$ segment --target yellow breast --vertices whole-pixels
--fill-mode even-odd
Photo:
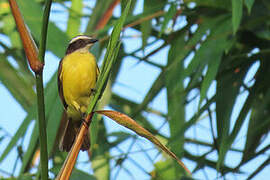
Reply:
[[[63,60],[61,75],[60,75],[63,85],[63,92],[64,98],[69,107],[71,106],[75,109],[82,108],[86,109],[89,102],[87,101],[89,98],[91,93],[91,89],[95,88],[96,81],[97,77],[97,67],[96,63],[95,58],[90,52],[85,53],[77,52],[76,51],[66,56]]]

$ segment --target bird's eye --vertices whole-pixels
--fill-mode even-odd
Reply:
[[[83,47],[85,45],[85,41],[81,39],[78,40],[74,43],[76,43],[78,47]]]

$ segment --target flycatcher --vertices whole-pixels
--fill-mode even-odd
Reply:
[[[60,140],[59,146],[60,150],[65,151],[69,151],[79,131],[83,119],[86,114],[87,108],[90,102],[90,96],[94,89],[96,84],[97,78],[99,74],[99,70],[94,55],[89,52],[89,48],[98,40],[91,37],[83,35],[80,35],[73,38],[69,43],[66,52],[65,56],[60,62],[58,70],[58,87],[59,95],[61,99],[65,109],[67,116],[65,120],[65,125],[61,124],[61,126],[63,133]],[[81,147],[81,150],[88,150],[90,146],[90,141],[89,134],[84,136],[84,141]]]

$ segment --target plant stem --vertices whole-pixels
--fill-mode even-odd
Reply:
[[[37,74],[36,75],[36,85],[37,95],[38,113],[38,121],[39,133],[40,149],[41,157],[40,155],[41,172],[41,176],[42,180],[47,180],[48,178],[48,161],[47,142],[46,126],[45,115],[45,111],[44,98],[44,94],[43,81],[42,72]]]
[[[44,59],[46,47],[47,33],[49,18],[51,6],[52,0],[46,0],[46,2],[43,16],[43,20],[41,36],[40,40],[39,55],[38,53],[39,60],[43,63],[44,63]]]
[[[44,93],[43,80],[43,70],[41,71],[36,73],[36,86],[37,94],[38,114],[38,123],[39,131],[40,149],[41,157],[40,155],[41,175],[41,179],[43,180],[47,180],[48,178],[48,161],[47,140],[46,126],[45,113]],[[51,5],[52,1],[51,0],[47,0],[46,2],[44,11],[43,16],[43,22],[41,35],[40,42],[39,52],[38,56],[41,63],[44,63],[44,59],[46,47],[47,31],[48,27],[48,23],[50,12]]]

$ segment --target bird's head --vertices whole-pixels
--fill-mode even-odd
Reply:
[[[89,48],[96,42],[98,41],[98,40],[92,37],[84,35],[79,35],[71,39],[68,45],[66,52],[66,54],[69,54],[76,51],[79,51],[83,53],[86,52],[88,52]]]

